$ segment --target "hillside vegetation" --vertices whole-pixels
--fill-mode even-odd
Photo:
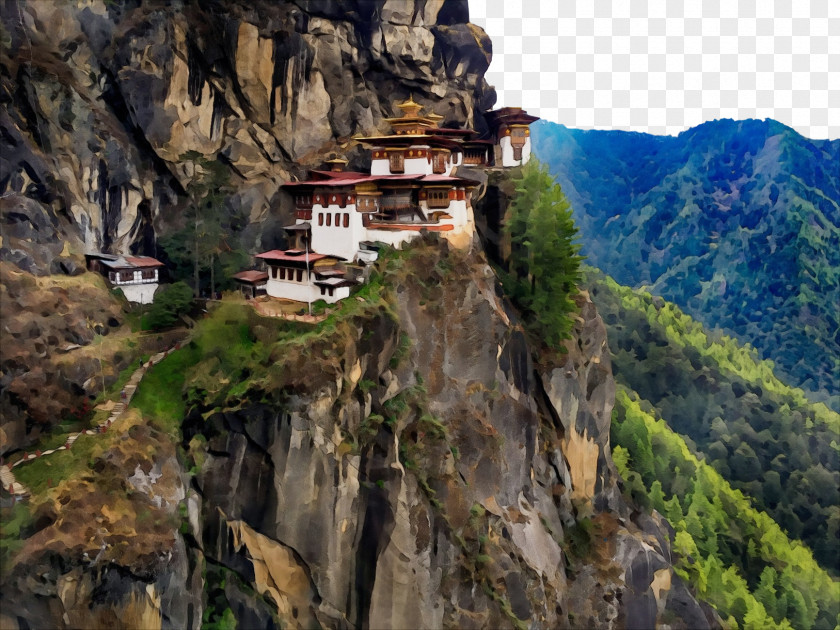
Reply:
[[[731,485],[751,497],[756,508],[768,512],[790,536],[802,539],[812,548],[823,567],[836,574],[840,561],[840,474],[838,467],[840,416],[820,404],[809,403],[802,391],[788,386],[775,376],[771,362],[758,360],[754,349],[740,346],[729,337],[710,338],[702,326],[668,301],[622,286],[592,268],[586,268],[586,284],[607,325],[616,381],[637,392],[641,398],[654,406],[674,431],[688,437],[693,448]]]
[[[723,616],[745,628],[834,628],[838,622],[840,587],[817,563],[811,550],[798,541],[789,539],[779,526],[739,491],[733,489],[721,475],[691,452],[684,441],[633,392],[621,387],[617,393],[612,434],[614,460],[626,482],[626,489],[638,503],[656,509],[666,516],[676,531],[674,550],[678,556],[678,572],[695,585],[699,595],[714,605]]]
[[[536,155],[547,163],[572,202],[584,245],[582,251],[590,262],[626,285],[650,287],[708,326],[717,327],[754,346],[763,358],[772,359],[780,376],[840,410],[840,323],[837,306],[840,302],[840,146],[840,141],[811,141],[774,120],[720,121],[706,123],[672,138],[616,131],[579,131],[540,121],[533,128]]]

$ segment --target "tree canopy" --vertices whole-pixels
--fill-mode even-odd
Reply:
[[[502,274],[508,293],[520,309],[527,326],[550,347],[570,336],[573,320],[569,315],[577,308],[572,298],[580,281],[580,245],[576,243],[577,229],[573,221],[571,207],[562,190],[545,167],[533,158],[514,179],[516,193],[509,207],[504,229],[511,242],[511,250],[507,273]]]

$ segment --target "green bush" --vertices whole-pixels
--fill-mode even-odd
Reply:
[[[164,287],[156,294],[154,301],[146,317],[146,325],[153,330],[159,330],[173,326],[178,320],[179,316],[189,310],[192,304],[193,292],[185,282],[178,282]]]

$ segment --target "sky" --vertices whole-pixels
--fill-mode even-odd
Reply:
[[[485,29],[493,43],[493,60],[485,78],[498,92],[497,106],[520,106],[542,118],[576,128],[620,129],[673,135],[705,121],[722,118],[774,118],[812,139],[840,139],[840,0],[689,0],[611,0],[469,0],[471,22]]]

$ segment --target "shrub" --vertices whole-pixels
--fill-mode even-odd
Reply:
[[[179,282],[164,287],[158,292],[146,318],[147,325],[152,329],[157,330],[173,326],[177,321],[179,316],[189,310],[192,304],[192,291],[186,283]]]

